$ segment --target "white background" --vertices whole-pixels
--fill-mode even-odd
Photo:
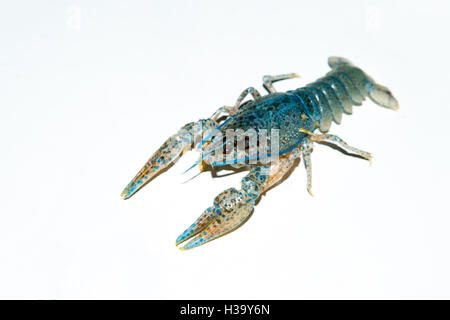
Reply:
[[[0,10],[0,139],[1,143],[0,190],[0,298],[292,298],[450,298],[450,279],[448,186],[449,58],[450,11],[446,1],[70,1],[3,1]],[[230,187],[238,187],[244,173],[213,179],[208,172],[186,184],[181,184],[190,176],[180,175],[198,156],[190,153],[128,201],[121,200],[120,192],[162,142],[187,122],[210,116],[219,106],[232,104],[243,89],[251,85],[261,90],[262,75],[296,72],[303,77],[275,85],[280,91],[299,87],[325,74],[329,69],[325,60],[331,55],[345,56],[392,90],[401,104],[398,112],[381,108],[369,101],[330,130],[355,146],[374,153],[373,165],[319,145],[313,153],[313,198],[306,192],[304,166],[299,166],[289,179],[263,197],[249,222],[232,234],[185,253],[174,246],[175,238],[208,207],[219,192]]]

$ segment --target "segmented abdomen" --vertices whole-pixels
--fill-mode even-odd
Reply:
[[[306,86],[289,92],[295,94],[299,99],[301,104],[308,110],[309,116],[316,121],[321,132],[327,132],[333,121],[340,125],[342,118],[342,114],[352,114],[352,107],[355,105],[361,105],[368,95],[370,90],[374,86],[372,81],[360,68],[350,65],[341,65],[330,71],[325,76]]]

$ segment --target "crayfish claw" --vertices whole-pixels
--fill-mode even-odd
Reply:
[[[203,214],[188,228],[176,239],[176,244],[177,246],[183,242],[184,242],[190,239],[198,234],[202,231],[218,216],[219,212],[217,212],[214,207],[209,207],[209,208],[205,210]]]
[[[254,199],[246,196],[242,191],[238,191],[234,188],[230,188],[218,195],[215,199],[213,206],[205,210],[198,220],[179,236],[176,241],[177,245],[189,240],[183,247],[180,247],[181,250],[186,250],[194,248],[223,236],[235,230],[246,222],[250,216],[254,205]]]
[[[193,144],[192,135],[192,131],[193,123],[189,123],[179,130],[176,134],[171,137],[157,150],[133,179],[125,188],[120,195],[125,199],[128,199],[158,175],[168,168],[186,151],[191,149]]]

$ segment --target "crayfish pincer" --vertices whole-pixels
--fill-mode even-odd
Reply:
[[[170,167],[184,152],[194,149],[200,151],[201,157],[195,165],[199,164],[202,172],[206,165],[213,169],[228,166],[236,168],[249,168],[249,174],[242,179],[240,191],[234,188],[226,189],[215,198],[212,206],[206,209],[200,217],[175,240],[182,250],[194,248],[233,231],[246,222],[251,215],[256,202],[264,192],[276,184],[289,172],[297,158],[302,158],[307,172],[307,189],[311,196],[312,180],[311,154],[315,143],[337,145],[346,152],[371,161],[372,155],[349,145],[339,137],[328,132],[333,121],[340,125],[343,114],[352,114],[353,106],[360,106],[367,96],[378,105],[394,110],[398,109],[398,103],[388,88],[378,84],[363,71],[344,58],[330,57],[327,62],[332,69],[325,76],[301,88],[285,92],[276,92],[273,82],[299,77],[294,73],[263,77],[263,86],[269,93],[263,97],[254,87],[249,87],[242,92],[233,106],[222,106],[210,118],[188,123],[172,136],[156,151],[122,193],[123,199],[128,199],[159,174]],[[253,99],[243,102],[249,94]]]

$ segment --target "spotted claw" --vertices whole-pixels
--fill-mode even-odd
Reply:
[[[226,190],[217,196],[214,201],[214,206],[208,208],[204,212],[196,221],[177,238],[176,243],[177,246],[189,240],[184,246],[180,247],[181,250],[186,250],[194,248],[227,234],[235,230],[246,222],[250,216],[254,205],[254,199],[248,196],[241,191],[237,191],[234,187]]]
[[[171,137],[157,150],[133,179],[125,188],[120,195],[125,199],[128,199],[159,174],[169,167],[182,155],[184,151],[191,149],[193,144],[193,123],[189,123],[180,129],[176,134]]]

